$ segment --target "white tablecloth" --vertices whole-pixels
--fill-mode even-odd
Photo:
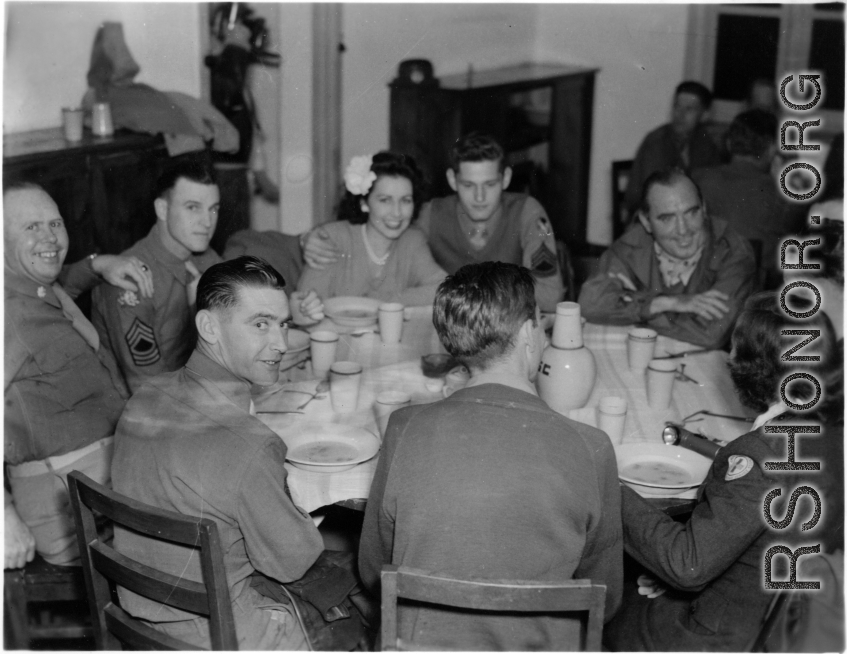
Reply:
[[[676,422],[701,409],[729,415],[751,415],[741,407],[734,392],[726,365],[726,353],[718,351],[699,354],[677,360],[686,365],[685,372],[700,383],[675,381],[671,408],[656,412],[648,407],[644,377],[629,372],[626,351],[626,335],[629,328],[586,324],[584,330],[585,345],[593,352],[597,365],[597,381],[586,407],[571,411],[568,417],[596,426],[595,408],[603,396],[612,395],[625,397],[629,405],[622,442],[661,442],[661,432],[667,420]],[[341,335],[338,358],[360,362],[364,369],[357,411],[348,415],[333,412],[328,393],[308,403],[301,414],[259,414],[260,419],[278,432],[299,422],[336,422],[361,427],[379,435],[372,407],[376,395],[383,390],[401,390],[410,393],[415,403],[436,401],[442,397],[440,392],[429,390],[420,367],[420,355],[443,351],[436,337],[429,309],[415,308],[405,323],[401,344],[388,346],[382,344],[377,334],[349,336],[350,329],[335,327],[336,331],[348,333]],[[290,490],[296,504],[307,511],[347,500],[367,499],[378,456],[350,470],[336,473],[320,473],[301,470],[287,463]],[[707,417],[686,427],[728,441],[749,430],[749,423]],[[308,395],[281,391],[257,400],[258,410],[291,409],[308,399]],[[317,384],[307,363],[304,369],[291,369],[289,377],[296,381],[286,387],[313,391]],[[689,344],[659,336],[656,354],[677,353],[694,348]],[[323,322],[318,328],[328,328]]]
[[[602,397],[613,395],[625,398],[629,404],[622,442],[661,442],[661,433],[667,421],[677,422],[700,410],[735,416],[752,416],[749,410],[742,407],[735,392],[726,365],[727,353],[717,350],[696,354],[674,360],[685,367],[685,374],[700,383],[675,381],[670,409],[659,411],[650,409],[647,400],[645,376],[629,371],[627,357],[626,340],[629,327],[589,324],[584,325],[584,344],[593,352],[597,368],[597,378],[593,391],[585,408],[570,411],[569,417],[596,426],[595,409]],[[699,415],[700,420],[688,424],[687,429],[729,442],[749,431],[750,423]],[[687,343],[659,336],[654,356],[679,353],[697,348]]]
[[[327,320],[310,329],[331,329],[340,333],[337,360],[351,360],[362,364],[364,369],[356,413],[340,414],[333,411],[328,393],[309,402],[303,409],[303,414],[268,414],[261,411],[290,410],[309,399],[307,394],[283,391],[257,396],[256,401],[259,418],[278,433],[298,422],[336,422],[364,428],[378,436],[378,429],[372,407],[377,395],[384,390],[408,391],[414,403],[432,402],[442,398],[440,391],[427,390],[427,383],[433,383],[421,373],[420,357],[426,354],[444,351],[437,338],[431,319],[431,309],[427,307],[408,308],[400,344],[384,346],[378,334],[370,333],[359,336],[349,335],[353,329],[336,325]],[[378,456],[347,471],[328,473],[305,471],[286,462],[293,502],[308,512],[324,506],[351,499],[367,499]],[[285,375],[293,383],[281,384],[275,388],[294,388],[311,392],[316,388],[318,382],[311,373],[311,367],[308,362],[302,369],[294,368]]]

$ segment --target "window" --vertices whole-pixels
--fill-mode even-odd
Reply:
[[[823,74],[822,83],[826,95],[823,104],[815,108],[816,116],[822,118],[822,128],[814,142],[822,140],[843,129],[845,44],[844,39],[844,5],[840,3],[819,4],[765,4],[691,5],[689,17],[689,40],[685,70],[685,78],[700,80],[716,93],[712,116],[716,123],[727,123],[744,108],[746,96],[752,82],[761,78],[772,80],[778,85],[787,74],[801,73],[815,71]]]

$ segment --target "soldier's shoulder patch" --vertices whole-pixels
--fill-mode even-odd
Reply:
[[[557,254],[549,248],[545,242],[542,242],[531,257],[531,272],[537,277],[550,277],[556,274],[558,269]]]
[[[538,221],[537,226],[539,232],[546,236],[552,235],[552,229],[550,224],[546,216],[542,215],[538,217]]]
[[[133,361],[137,366],[144,366],[151,365],[157,362],[161,359],[160,351],[156,340],[154,331],[150,325],[136,317],[125,334],[125,338]]]
[[[730,481],[743,477],[751,471],[755,464],[752,458],[742,455],[731,455],[728,459],[728,465],[725,480]]]

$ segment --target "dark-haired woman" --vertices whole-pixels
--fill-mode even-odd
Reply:
[[[332,243],[343,254],[338,261],[321,270],[306,267],[298,283],[298,290],[315,290],[321,298],[340,296],[362,296],[387,301],[400,302],[408,306],[431,305],[438,285],[447,275],[434,261],[423,233],[411,225],[420,207],[422,179],[414,160],[410,156],[389,152],[380,152],[372,157],[354,157],[345,173],[346,194],[339,208],[339,221],[324,226]]]

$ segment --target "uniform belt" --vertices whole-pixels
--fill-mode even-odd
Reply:
[[[65,454],[49,457],[43,460],[27,462],[14,466],[9,466],[8,470],[10,476],[15,478],[35,476],[49,473],[54,470],[66,467],[85,456],[113,443],[114,437],[110,436],[90,444],[84,447]]]

